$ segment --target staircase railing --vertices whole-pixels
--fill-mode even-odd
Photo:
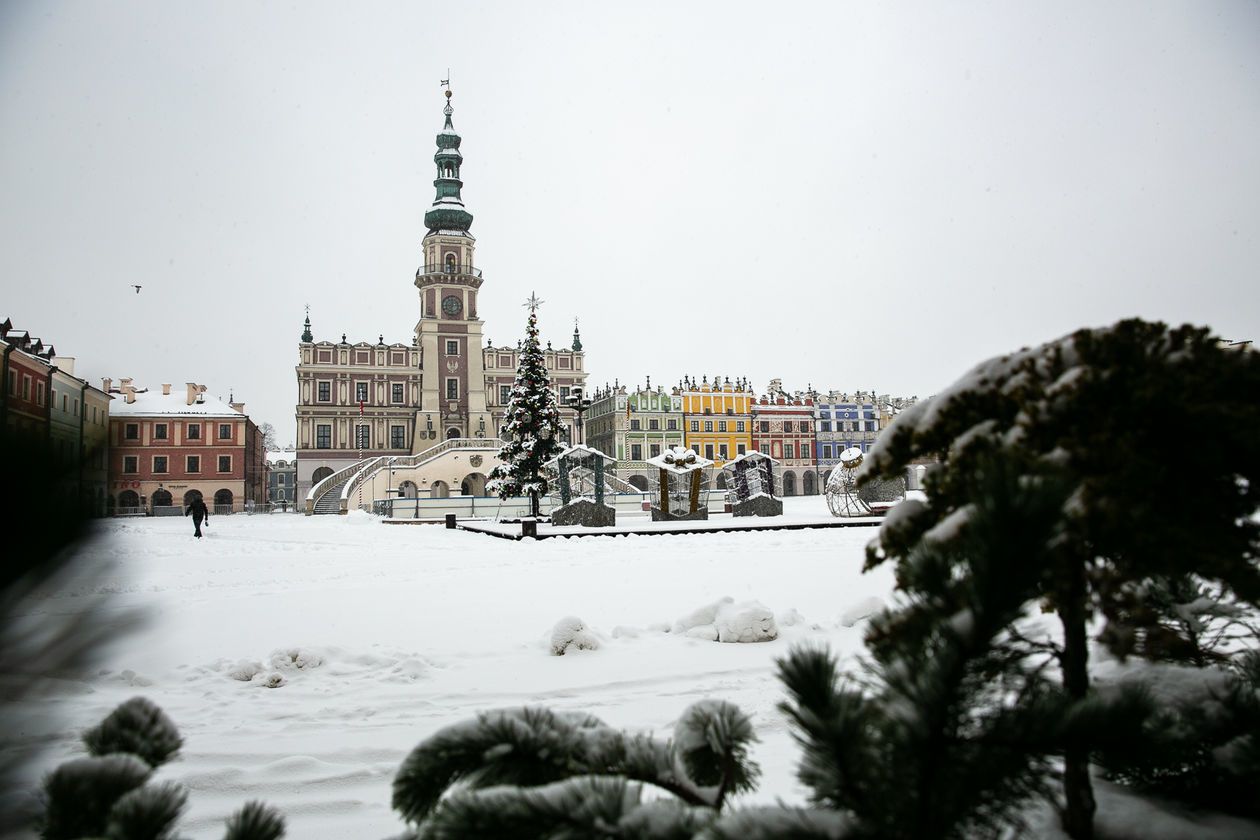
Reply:
[[[468,450],[499,451],[505,443],[495,438],[452,438],[445,441],[420,453],[406,456],[382,456],[366,463],[352,475],[341,490],[340,511],[348,511],[350,497],[361,485],[372,478],[383,469],[413,469],[452,450]]]
[[[305,515],[312,515],[317,501],[320,497],[340,483],[356,473],[366,464],[386,456],[378,456],[366,462],[357,462],[327,476],[311,487],[305,498]]]

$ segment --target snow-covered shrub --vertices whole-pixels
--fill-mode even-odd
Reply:
[[[671,632],[695,638],[732,643],[744,642],[748,643],[769,641],[777,638],[779,634],[773,611],[756,601],[737,603],[728,596],[698,609],[674,622]]]
[[[714,622],[717,632],[719,642],[738,643],[752,643],[770,641],[778,638],[779,632],[772,611],[755,600],[743,603],[728,605],[719,610]]]
[[[154,704],[143,698],[132,698],[119,706],[96,727],[85,733],[82,739],[91,756],[66,761],[46,776],[43,785],[44,812],[36,821],[42,840],[77,840],[81,838],[106,838],[110,840],[167,840],[176,836],[176,825],[187,804],[187,793],[175,783],[148,784],[155,769],[176,756],[183,741],[170,719]],[[284,835],[284,819],[268,807],[252,802],[228,820],[227,840],[277,840]]]
[[[75,838],[104,836],[112,807],[125,795],[145,784],[154,769],[135,755],[116,753],[101,757],[93,756],[66,761],[45,778],[43,786],[45,813],[39,824],[41,838],[45,840],[71,840]]]
[[[255,660],[241,660],[228,671],[228,676],[233,679],[244,682],[248,682],[264,670],[262,663]]]
[[[299,648],[292,648],[273,652],[270,659],[271,668],[283,670],[309,670],[325,664],[323,657],[312,651]]]
[[[839,618],[839,623],[845,627],[852,627],[859,621],[869,618],[885,609],[885,602],[881,598],[874,596],[869,596],[852,604],[842,612]]]
[[[1158,702],[1158,711],[1144,726],[1145,749],[1136,754],[1102,750],[1099,759],[1109,778],[1198,808],[1208,808],[1255,818],[1260,816],[1260,802],[1255,795],[1260,789],[1260,651],[1250,651],[1238,656],[1230,667],[1198,668],[1170,665],[1147,665],[1130,677],[1142,681]]]
[[[135,697],[121,704],[98,725],[83,734],[82,740],[92,756],[103,756],[116,753],[131,753],[153,767],[159,766],[174,758],[183,743],[175,725],[161,709],[144,697]]]
[[[562,656],[570,649],[583,650],[596,650],[601,646],[598,637],[586,627],[585,623],[579,618],[574,616],[567,616],[556,623],[552,630],[550,638],[550,648],[553,655]]]
[[[699,608],[675,621],[671,629],[672,633],[684,634],[688,631],[695,628],[714,624],[719,609],[734,603],[734,598],[727,596],[717,601]]]

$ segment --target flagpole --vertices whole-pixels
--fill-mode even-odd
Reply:
[[[361,422],[356,430],[356,442],[358,453],[358,463],[361,472],[362,466],[363,443],[362,434],[359,430],[362,426],[362,421],[364,414],[364,405],[363,400],[359,400],[360,418]],[[358,489],[358,506],[362,510],[362,481],[360,481]]]

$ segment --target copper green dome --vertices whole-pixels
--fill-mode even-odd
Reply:
[[[434,203],[424,216],[424,223],[429,233],[448,232],[467,234],[474,217],[464,207],[461,196],[460,167],[462,163],[462,156],[458,149],[462,138],[454,131],[452,120],[453,109],[449,101],[452,92],[446,90],[448,101],[444,109],[445,125],[436,138],[438,150],[433,157],[438,171],[434,183],[436,194]]]

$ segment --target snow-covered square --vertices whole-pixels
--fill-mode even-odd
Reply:
[[[403,759],[423,738],[485,710],[529,706],[593,714],[613,726],[668,739],[685,708],[704,698],[733,702],[751,716],[758,739],[751,756],[764,771],[757,789],[732,804],[804,803],[807,790],[794,779],[800,752],[777,705],[784,699],[775,663],[795,645],[828,646],[850,670],[863,652],[864,619],[893,601],[892,565],[863,574],[864,548],[878,531],[871,526],[510,541],[435,525],[389,525],[357,511],[347,516],[214,516],[204,540],[194,539],[188,519],[160,518],[100,520],[69,575],[27,603],[17,620],[48,629],[90,610],[105,629],[123,624],[130,628],[84,673],[47,674],[48,699],[10,707],[10,750],[44,750],[39,773],[84,752],[78,736],[131,696],[145,696],[167,712],[185,739],[179,758],[159,769],[155,780],[179,782],[191,793],[180,835],[196,840],[222,837],[224,819],[248,800],[262,800],[284,813],[290,838],[396,837],[405,826],[390,807],[391,783]],[[1099,837],[1233,839],[1256,837],[1256,824],[1224,815],[1194,814],[1137,797],[1097,779]],[[824,497],[789,497],[777,525],[832,521]],[[1064,839],[1048,806],[1034,806],[1033,837]],[[1095,673],[1113,677],[1127,669],[1096,650]]]
[[[793,775],[798,752],[775,705],[783,699],[774,664],[793,644],[826,644],[847,657],[861,652],[864,616],[884,605],[893,587],[890,568],[862,575],[863,550],[875,527],[509,541],[430,525],[388,526],[359,512],[346,517],[214,516],[203,540],[194,540],[189,520],[178,518],[103,520],[77,560],[81,567],[108,569],[86,592],[69,582],[32,605],[29,618],[47,622],[89,608],[112,621],[139,609],[144,621],[107,652],[91,673],[58,675],[55,700],[32,709],[21,727],[26,745],[50,738],[43,768],[83,752],[77,736],[130,696],[144,695],[166,710],[186,738],[181,757],[158,774],[188,786],[191,805],[182,830],[191,838],[219,837],[224,818],[248,799],[261,799],[284,811],[293,838],[388,837],[403,827],[389,806],[391,781],[407,751],[440,727],[470,718],[483,709],[529,705],[590,712],[612,725],[668,737],[679,714],[705,696],[734,702],[753,717],[760,740],[753,752],[765,775],[751,801],[803,800]],[[789,499],[783,523],[830,519],[822,497]],[[563,656],[552,655],[556,628],[572,617],[583,622],[582,637],[598,646],[571,644]],[[762,638],[758,643],[721,643],[714,638]]]

